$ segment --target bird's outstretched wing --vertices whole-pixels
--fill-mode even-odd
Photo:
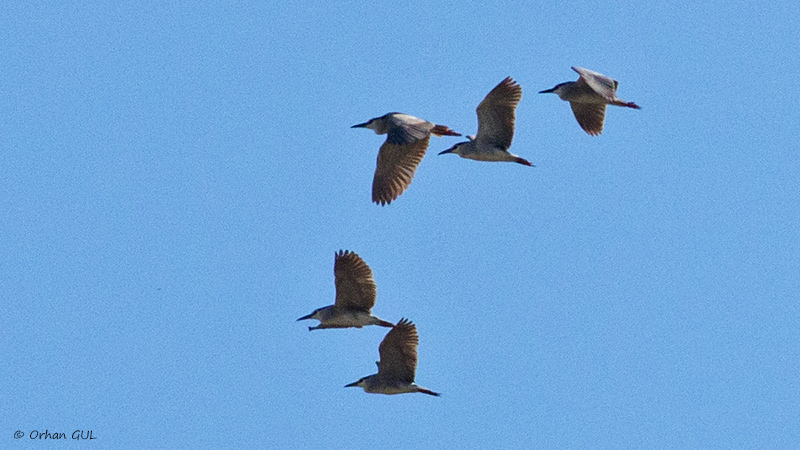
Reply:
[[[475,140],[482,141],[507,149],[511,146],[514,133],[515,111],[522,96],[522,88],[511,77],[507,77],[488,93],[477,108],[478,124],[478,130]]]
[[[595,136],[601,134],[603,129],[606,106],[605,104],[595,103],[585,103],[569,102],[575,117],[582,129],[590,135]]]
[[[377,159],[377,164],[373,180],[372,193],[372,201],[377,204],[385,205],[390,203],[406,190],[413,180],[414,175],[428,148],[430,135],[426,134],[424,138],[400,145],[391,143],[388,139],[381,147]]]
[[[340,250],[335,257],[334,272],[335,276],[336,294],[335,306],[352,310],[361,310],[369,313],[376,302],[377,290],[371,269],[356,253]]]
[[[404,317],[385,336],[379,347],[380,358],[378,375],[383,378],[395,380],[407,383],[413,383],[417,364],[417,347],[419,341],[416,326]]]
[[[610,101],[616,98],[616,93],[618,82],[611,78],[597,72],[591,70],[573,66],[572,69],[577,72],[580,76],[578,83],[584,83],[594,91]]]
[[[435,124],[427,121],[407,114],[399,113],[390,113],[387,117],[389,127],[387,133],[387,138],[386,142],[395,145],[406,145],[428,137]]]

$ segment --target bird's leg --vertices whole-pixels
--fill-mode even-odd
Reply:
[[[641,109],[636,103],[632,102],[628,102],[617,99],[610,103],[616,106],[627,107],[637,109]]]
[[[437,123],[431,131],[431,133],[437,136],[445,136],[443,135],[452,136],[461,136],[461,134],[456,132],[452,130],[448,127],[444,125],[438,125]]]
[[[534,165],[527,160],[523,158],[519,157],[514,158],[514,162],[524,165],[528,166],[535,167]]]

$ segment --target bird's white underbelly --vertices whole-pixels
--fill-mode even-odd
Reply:
[[[361,327],[375,323],[372,315],[361,311],[356,312],[350,312],[331,318],[325,322],[326,325],[330,325],[344,327]]]

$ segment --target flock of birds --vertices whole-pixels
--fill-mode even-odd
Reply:
[[[334,304],[320,308],[296,320],[316,319],[321,323],[308,329],[346,328],[376,325],[391,328],[379,346],[378,373],[364,377],[344,387],[362,387],[366,393],[396,394],[419,392],[434,396],[440,394],[415,384],[418,338],[416,326],[404,317],[395,325],[371,314],[377,298],[377,291],[371,268],[354,252],[340,250],[335,257],[334,268],[336,295]],[[393,112],[352,127],[372,129],[377,134],[387,134],[386,140],[379,150],[373,182],[372,202],[382,205],[389,204],[407,189],[428,147],[430,136],[462,136],[450,128],[405,114]],[[522,95],[521,86],[508,76],[488,93],[477,107],[478,133],[438,154],[456,154],[463,158],[481,161],[506,161],[533,167],[529,161],[508,151],[513,140],[516,109]],[[601,134],[604,125],[606,105],[612,105],[640,109],[635,103],[624,101],[616,97],[617,81],[600,73],[577,67],[571,68],[579,74],[578,81],[561,83],[540,93],[555,93],[563,100],[568,101],[578,123],[585,132],[593,136]]]

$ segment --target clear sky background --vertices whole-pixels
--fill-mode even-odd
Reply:
[[[91,430],[96,440],[78,445],[99,448],[406,448],[796,448],[800,440],[800,87],[800,4],[782,0],[683,2],[236,2],[5,2],[0,11],[0,448],[41,448],[29,432]],[[371,204],[371,181],[382,136],[350,126],[391,111],[409,113],[471,135],[477,131],[476,105],[506,75],[523,86],[512,151],[536,164],[484,163],[438,154],[461,138],[434,138],[410,188],[388,207]],[[342,386],[374,372],[384,328],[309,331],[297,318],[334,301],[333,255],[339,248],[358,252],[372,268],[379,289],[375,315],[394,322],[408,316],[420,333],[418,384],[442,393],[439,399],[419,394],[381,396]],[[643,109],[608,108],[604,135],[591,138],[579,128],[566,101],[536,92],[576,78],[572,64],[619,79],[618,95]]]

